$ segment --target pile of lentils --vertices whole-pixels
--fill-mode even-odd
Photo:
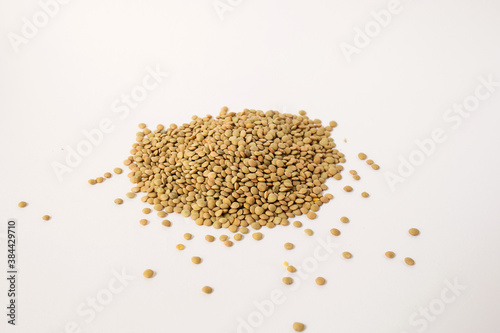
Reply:
[[[344,154],[337,150],[331,132],[337,124],[333,121],[323,127],[321,120],[308,118],[305,111],[300,111],[298,116],[275,111],[245,110],[239,113],[229,112],[225,106],[218,116],[193,117],[191,122],[178,126],[174,123],[168,127],[159,124],[153,132],[142,123],[129,157],[124,162],[131,171],[128,176],[134,185],[131,194],[143,192],[142,201],[151,204],[161,217],[173,212],[192,218],[199,225],[233,229],[250,226],[256,230],[264,226],[271,228],[277,225],[288,225],[290,218],[304,214],[313,220],[321,205],[328,202],[333,196],[322,194],[328,188],[325,183],[328,178],[341,179],[342,165],[345,161]]]

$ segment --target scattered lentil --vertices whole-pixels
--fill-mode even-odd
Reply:
[[[296,268],[292,265],[290,265],[287,267],[287,271],[291,273],[292,273],[296,272]]]
[[[298,322],[294,322],[292,328],[293,326],[293,328],[296,332],[300,332],[304,331],[305,327],[306,326],[302,323]]]
[[[298,228],[302,227],[302,223],[299,221],[295,221],[294,223],[293,221],[293,226],[297,227]]]
[[[202,289],[202,293],[203,292],[207,294],[211,294],[213,291],[213,289],[212,288],[208,286],[204,286]]]
[[[365,192],[362,192],[361,196],[362,194],[362,197],[367,198],[370,196],[369,193]]]
[[[146,278],[150,278],[153,277],[154,273],[151,269],[148,269],[143,272],[143,276]]]
[[[138,222],[140,222],[140,224],[144,226],[148,224],[148,220],[146,219],[142,219]]]
[[[340,218],[340,221],[343,223],[348,223],[350,221],[349,218],[348,218],[344,216]]]
[[[188,233],[185,233],[184,235],[184,239],[189,240],[192,238],[192,234]]]
[[[395,253],[392,251],[389,251],[385,252],[385,255],[386,257],[391,259],[395,257]]]
[[[253,232],[252,237],[256,240],[261,240],[263,237],[262,233],[258,232],[254,233]]]
[[[404,260],[406,264],[411,266],[415,264],[415,262],[412,258],[408,257],[407,256]]]
[[[197,256],[193,256],[191,259],[191,261],[195,264],[200,264],[201,262],[201,258]]]
[[[420,231],[416,228],[410,228],[409,230],[409,234],[413,236],[416,236],[420,234]]]
[[[381,169],[379,168],[381,167],[377,164],[373,164],[371,165],[372,169],[377,170]]]
[[[90,185],[95,185],[96,184],[96,180],[94,179],[89,179],[88,182]]]
[[[120,198],[118,198],[114,200],[115,204],[121,205],[123,202],[124,201]]]
[[[170,227],[171,225],[171,221],[167,220],[163,220],[162,223],[162,225],[166,227]]]
[[[51,218],[50,217],[49,215],[45,215],[41,218],[45,221],[47,221]]]
[[[343,252],[342,254],[344,258],[348,259],[352,258],[352,254],[349,252]]]
[[[282,281],[283,281],[284,284],[289,285],[293,283],[293,278],[289,277],[283,277]]]
[[[294,245],[291,243],[288,242],[284,244],[284,248],[287,250],[290,250],[294,248]]]
[[[236,234],[235,234],[233,238],[234,238],[235,241],[239,241],[242,240],[243,237],[242,234],[238,234],[240,233]]]
[[[96,180],[97,183],[102,183],[104,180],[104,178],[102,177],[97,177]]]
[[[365,160],[367,157],[368,156],[364,153],[360,153],[359,152],[358,157],[360,160]]]
[[[224,243],[224,245],[228,247],[232,247],[233,246],[233,242],[229,240],[226,240]]]
[[[326,280],[322,277],[317,277],[315,281],[316,283],[316,284],[320,285],[324,285],[326,282]]]
[[[108,172],[106,172],[105,174],[104,172],[104,177],[107,178],[111,178],[112,174]]]
[[[149,208],[145,208],[141,211],[145,214],[150,214],[151,213],[151,209]]]
[[[314,232],[312,231],[314,230],[309,229],[305,229],[304,231],[308,236],[312,236]]]
[[[186,247],[182,244],[178,244],[177,246],[176,244],[176,249],[178,250],[182,250]]]
[[[215,237],[211,235],[206,235],[205,238],[205,240],[209,242],[213,242],[215,239]]]
[[[115,174],[120,174],[124,171],[120,168],[114,168],[114,170],[113,170]]]
[[[346,186],[343,188],[345,190],[343,191],[350,192],[354,189],[350,186]]]
[[[330,231],[332,235],[337,236],[339,236],[341,233],[338,229],[334,228],[333,227]]]

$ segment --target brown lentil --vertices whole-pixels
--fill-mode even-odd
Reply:
[[[320,285],[324,285],[326,282],[326,280],[322,277],[317,277],[315,281],[316,283],[316,284]]]
[[[242,234],[238,234],[240,233],[236,234],[235,234],[233,238],[234,238],[235,241],[239,241],[242,240],[243,237]]]
[[[296,268],[294,266],[290,265],[287,267],[287,271],[291,273],[292,273],[296,272]]]
[[[113,170],[115,174],[120,174],[124,171],[120,168],[114,168],[114,170]]]
[[[184,235],[184,239],[188,240],[192,239],[192,234],[188,233],[185,233]]]
[[[377,170],[381,169],[379,168],[381,167],[377,164],[373,164],[371,165],[372,169]]]
[[[362,197],[367,198],[370,196],[369,193],[365,192],[363,192],[361,193]]]
[[[176,249],[178,250],[182,250],[186,247],[182,244],[178,244],[177,246],[176,244]]]
[[[292,328],[293,326],[293,328],[296,332],[300,332],[304,331],[305,327],[306,326],[302,323],[298,322],[294,322]]]
[[[312,232],[314,231],[310,229],[306,229],[303,231],[307,234],[305,235],[312,236],[314,232]]]
[[[148,220],[146,219],[142,219],[138,222],[140,222],[140,224],[144,226],[148,224]]]
[[[224,245],[228,247],[232,247],[233,246],[233,242],[229,240],[226,240],[224,243]]]
[[[172,226],[171,225],[171,221],[167,220],[164,220],[161,222],[163,226],[168,227]]]
[[[302,227],[302,223],[299,221],[295,221],[294,223],[293,221],[293,226],[297,227],[298,228]]]
[[[106,172],[105,174],[104,172],[104,177],[107,178],[111,178],[112,174],[108,172]]]
[[[96,184],[96,180],[94,179],[89,179],[88,182],[90,185],[95,185]]]
[[[343,188],[345,190],[343,191],[350,192],[354,189],[350,186],[346,186]]]
[[[367,162],[366,163],[369,165],[375,164],[374,163],[374,161],[370,159],[365,161]]]
[[[364,153],[360,153],[359,152],[358,157],[360,160],[365,160],[367,157],[368,156]]]
[[[115,204],[121,205],[123,202],[124,201],[120,198],[118,198],[114,200]]]
[[[350,221],[349,218],[348,218],[344,216],[340,218],[340,221],[343,223],[348,223]]]
[[[415,264],[415,262],[412,258],[408,257],[407,256],[404,260],[406,264],[411,266]]]
[[[143,276],[146,278],[150,278],[153,277],[154,273],[151,269],[148,269],[143,272]]]
[[[293,283],[293,278],[289,277],[284,277],[282,280],[284,284],[289,285]]]
[[[209,242],[213,242],[215,239],[215,237],[211,235],[206,235],[205,238],[205,240]]]
[[[193,256],[191,259],[191,261],[195,264],[200,264],[201,262],[201,258],[197,256]]]
[[[144,208],[142,211],[142,213],[146,214],[150,214],[151,213],[151,209],[149,208]]]
[[[252,236],[255,240],[261,240],[263,237],[262,233],[258,232],[257,233],[253,233]]]
[[[420,231],[416,228],[413,228],[409,229],[409,234],[413,236],[416,236],[420,234]]]
[[[102,183],[104,180],[104,178],[102,177],[97,177],[96,180],[97,183]]]
[[[213,291],[213,289],[212,288],[208,286],[204,286],[202,289],[202,293],[203,292],[207,294],[211,294]]]
[[[330,231],[332,235],[337,236],[339,236],[341,233],[338,229],[334,228],[333,227]]]
[[[385,252],[385,255],[386,257],[391,259],[395,257],[395,253],[392,251],[389,251]]]
[[[349,252],[343,252],[342,254],[344,258],[348,259],[352,258],[352,254]]]
[[[42,216],[42,218],[44,221],[48,221],[50,218],[50,216],[49,215],[46,215]]]
[[[287,250],[290,250],[294,248],[294,245],[291,243],[288,242],[284,244],[284,248]]]

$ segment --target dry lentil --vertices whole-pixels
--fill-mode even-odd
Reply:
[[[343,252],[342,254],[344,258],[348,259],[352,258],[352,254],[349,252]]]
[[[195,264],[200,264],[201,262],[201,258],[197,256],[193,256],[191,259],[191,261]]]
[[[362,178],[358,175],[354,175],[353,178],[355,180],[359,180]]]
[[[284,284],[285,284],[289,285],[293,283],[293,278],[289,277],[284,277],[282,280]]]
[[[293,225],[298,228],[302,227],[302,223],[300,221],[296,221],[292,223],[294,224]]]
[[[228,247],[232,247],[233,246],[233,242],[229,240],[226,240],[224,243],[224,245]]]
[[[415,262],[412,258],[408,257],[404,257],[406,258],[404,260],[406,264],[411,266],[415,264]]]
[[[180,213],[185,217],[191,217],[199,225],[228,228],[234,233],[234,226],[250,226],[255,229],[265,226],[288,225],[289,218],[306,213],[310,218],[315,218],[320,205],[329,201],[320,194],[327,189],[325,182],[330,176],[340,179],[343,168],[339,163],[345,162],[344,154],[338,151],[329,131],[318,119],[312,120],[304,113],[299,116],[270,111],[266,112],[246,109],[240,113],[230,112],[224,106],[218,116],[192,117],[192,122],[178,126],[174,124],[168,127],[159,124],[154,131],[142,124],[128,159],[124,163],[131,171],[129,177],[134,186],[132,193],[143,192],[148,195],[143,201],[155,206],[156,210]],[[337,123],[331,122],[330,127],[334,127]]]
[[[291,273],[292,273],[296,272],[296,268],[292,265],[290,265],[287,267],[287,271]]]
[[[365,161],[367,162],[366,163],[369,165],[375,164],[374,163],[374,161],[370,159]]]
[[[146,214],[150,214],[151,213],[151,209],[149,208],[144,208],[142,211],[142,213]]]
[[[410,230],[408,231],[410,235],[415,236],[419,235],[420,233],[420,231],[416,228],[410,228],[412,229],[408,229]]]
[[[205,238],[205,240],[209,242],[213,242],[215,239],[215,237],[211,235],[206,235]]]
[[[90,185],[95,185],[96,184],[96,180],[94,179],[89,179],[88,182]]]
[[[154,273],[151,269],[148,269],[143,272],[143,276],[146,278],[150,278],[153,277]]]
[[[346,186],[343,188],[345,190],[343,191],[350,192],[354,189],[350,186]]]
[[[381,169],[379,168],[381,167],[377,164],[373,164],[371,165],[372,169],[377,170]]]
[[[235,234],[233,238],[234,238],[235,241],[239,241],[242,240],[243,237],[242,234],[238,234],[240,233],[236,234]]]
[[[188,233],[185,233],[184,235],[184,239],[189,240],[192,238],[192,234]]]
[[[326,280],[322,277],[317,277],[315,281],[316,283],[316,284],[320,285],[324,285],[326,282]]]
[[[370,196],[369,193],[365,192],[363,192],[361,193],[362,197],[367,198]]]
[[[224,242],[225,241],[229,238],[228,237],[227,235],[221,235],[219,238],[219,240]]]
[[[144,226],[148,224],[148,220],[146,219],[142,219],[138,222],[140,222],[140,224]]]
[[[114,170],[113,170],[115,174],[120,174],[124,171],[120,168],[114,168]]]
[[[45,215],[41,218],[45,221],[47,221],[51,218],[50,217],[49,215]]]
[[[389,251],[385,252],[385,255],[386,257],[391,259],[395,257],[395,253],[392,251]]]
[[[105,174],[104,172],[104,177],[107,178],[111,178],[112,174],[108,172],[106,172]]]
[[[121,205],[123,202],[124,201],[120,198],[118,198],[114,200],[115,204]]]
[[[205,286],[202,288],[202,292],[206,293],[207,294],[211,294],[213,291],[213,289],[209,286]]]
[[[364,153],[360,153],[359,152],[358,157],[360,160],[365,160],[367,157],[368,156]]]
[[[330,231],[332,235],[337,236],[339,236],[341,233],[338,229],[334,228],[333,227]]]
[[[102,177],[97,177],[96,180],[97,183],[102,183],[104,180],[104,178]]]
[[[348,223],[350,221],[349,218],[348,218],[344,216],[340,218],[340,221],[343,223]]]
[[[178,244],[177,246],[176,244],[176,249],[178,250],[182,250],[186,247],[182,244]]]
[[[126,192],[126,196],[129,198],[133,198],[137,195],[136,194],[132,192],[128,192],[127,194]]]
[[[308,236],[312,236],[314,232],[312,231],[314,230],[309,229],[305,229],[304,231]]]
[[[252,236],[255,240],[261,240],[263,237],[262,233],[258,232],[257,233],[253,233]]]
[[[313,212],[309,212],[308,214],[307,212],[307,217],[312,220],[312,219],[316,219],[317,215],[317,214]]]
[[[162,223],[162,225],[166,227],[170,227],[171,225],[171,221],[167,220],[163,220]]]
[[[294,248],[294,245],[291,243],[288,242],[284,244],[284,248],[287,250],[290,250]]]
[[[300,332],[304,331],[305,327],[306,326],[302,323],[298,322],[294,322],[292,327],[295,331]]]

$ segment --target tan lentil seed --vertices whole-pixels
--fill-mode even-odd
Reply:
[[[374,163],[374,161],[370,159],[365,161],[367,162],[366,163],[369,165],[375,164]]]
[[[409,229],[409,234],[413,236],[416,236],[420,234],[420,231],[416,228],[413,228]]]
[[[234,238],[235,241],[241,241],[243,237],[242,234],[235,234],[233,238]]]
[[[368,156],[364,153],[360,153],[359,152],[358,157],[360,160],[365,160],[367,157]]]
[[[289,285],[293,283],[293,278],[289,277],[284,277],[282,280],[284,284]]]
[[[312,231],[314,230],[309,229],[305,229],[304,231],[308,236],[312,236],[314,232]]]
[[[337,236],[339,236],[341,234],[340,230],[336,229],[337,228],[332,228],[330,231],[332,235]]]
[[[97,177],[96,180],[97,183],[102,183],[104,180],[104,178],[102,177]]]
[[[124,171],[120,168],[114,168],[114,170],[113,170],[115,174],[120,174]]]
[[[211,235],[206,235],[205,238],[205,240],[209,242],[213,242],[215,239],[215,237]]]
[[[146,278],[152,278],[154,274],[154,272],[150,269],[148,269],[143,272],[143,276]]]
[[[312,220],[312,219],[316,219],[317,215],[317,214],[313,212],[309,212],[308,214],[307,212],[307,217]]]
[[[149,208],[146,208],[142,209],[142,212],[145,214],[150,214],[151,213],[151,209]]]
[[[406,264],[411,266],[415,264],[415,262],[412,258],[408,257],[407,256],[404,260]]]
[[[293,225],[298,228],[302,227],[302,223],[300,221],[296,221],[292,223],[294,224]]]
[[[202,292],[207,294],[211,294],[213,291],[213,289],[212,288],[208,286],[205,286],[202,288]]]
[[[293,326],[293,328],[296,332],[300,332],[304,331],[305,327],[306,326],[302,323],[298,322],[294,322],[292,328]]]
[[[253,233],[252,236],[255,240],[261,240],[263,237],[262,233],[258,232],[257,233]]]
[[[287,267],[287,271],[291,273],[292,273],[296,272],[296,268],[292,265],[290,265]]]
[[[386,257],[391,259],[395,257],[395,253],[392,251],[389,251],[385,252],[385,255]]]
[[[146,219],[142,219],[138,222],[140,222],[140,224],[144,226],[148,224],[148,220]]]
[[[180,244],[176,245],[176,247],[177,250],[181,250],[185,249],[185,246],[183,244]]]
[[[343,252],[342,254],[344,258],[348,259],[352,258],[352,254],[349,252]]]
[[[381,167],[377,164],[373,164],[371,165],[372,169],[377,170],[381,169],[379,168]]]
[[[41,218],[45,221],[47,221],[51,218],[50,217],[49,215],[45,215]]]
[[[317,277],[315,281],[316,283],[316,284],[320,285],[324,285],[326,282],[326,280],[322,277]]]
[[[369,193],[365,192],[362,192],[361,196],[362,194],[362,197],[367,198],[370,196]]]
[[[88,182],[90,185],[95,185],[96,184],[96,180],[94,179],[89,179]]]
[[[22,201],[18,203],[18,207],[23,208],[27,206],[27,203],[23,201]]]
[[[188,233],[185,233],[184,235],[184,239],[188,240],[192,239],[192,234]]]
[[[343,188],[345,190],[343,191],[350,192],[354,189],[350,186],[346,186]]]
[[[340,218],[340,221],[343,223],[348,223],[350,221],[349,218],[348,218],[344,216]]]
[[[118,198],[114,200],[115,204],[121,205],[123,202],[124,201],[120,198]]]
[[[112,174],[108,172],[106,172],[105,174],[104,172],[104,177],[107,178],[111,178]]]
[[[167,220],[163,220],[162,223],[162,225],[166,227],[170,227],[171,225],[171,221]]]
[[[193,256],[191,259],[191,261],[195,264],[200,264],[201,262],[201,258],[197,256]]]
[[[291,243],[288,242],[284,244],[284,248],[287,250],[290,250],[294,248],[294,245]]]
[[[226,240],[224,243],[224,245],[228,247],[232,247],[233,246],[233,242],[229,240]]]

